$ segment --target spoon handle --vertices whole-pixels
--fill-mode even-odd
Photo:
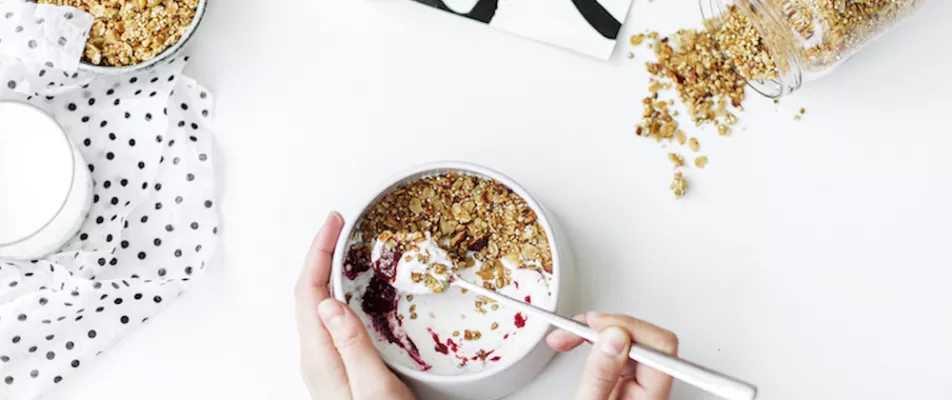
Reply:
[[[756,387],[745,382],[690,362],[635,343],[631,347],[628,358],[667,374],[677,379],[728,400],[753,400],[757,394]],[[468,290],[480,295],[491,299],[507,307],[531,314],[557,327],[570,332],[592,343],[596,341],[599,334],[586,325],[527,303],[522,302],[458,278],[454,277],[451,284]]]

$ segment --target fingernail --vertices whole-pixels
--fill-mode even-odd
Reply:
[[[630,339],[627,333],[616,327],[610,327],[601,332],[598,342],[599,348],[607,355],[613,358],[617,357],[624,351],[625,347],[630,343]]]
[[[326,326],[339,325],[343,320],[344,314],[343,305],[334,299],[328,298],[321,302],[318,307],[318,312],[323,322]]]
[[[335,221],[340,223],[343,224],[343,219],[342,215],[338,212],[337,211],[333,211],[328,215],[327,220],[327,222]]]
[[[592,311],[593,312],[588,312],[586,317],[589,318],[596,319],[600,318],[606,314],[600,312],[596,312]]]

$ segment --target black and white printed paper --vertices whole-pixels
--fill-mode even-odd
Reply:
[[[188,57],[177,58],[146,71],[122,76],[97,76],[75,71],[93,17],[74,8],[0,1],[0,99],[27,102],[46,111],[60,123],[87,162],[94,184],[93,204],[78,234],[59,251],[40,260],[26,261],[0,260],[0,400],[36,399],[51,387],[58,385],[161,311],[201,275],[217,243],[218,221],[214,197],[211,118],[212,98],[199,84],[181,74]]]
[[[451,13],[485,23],[495,28],[529,38],[563,47],[591,56],[604,59],[610,58],[615,42],[630,8],[632,0],[413,0]]]

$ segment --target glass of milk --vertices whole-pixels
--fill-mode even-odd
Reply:
[[[80,154],[61,127],[49,114],[27,103],[0,100],[0,258],[27,260],[41,258],[58,250],[77,232],[86,216],[91,203],[92,191],[91,176]]]

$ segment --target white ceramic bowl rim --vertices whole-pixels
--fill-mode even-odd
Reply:
[[[85,61],[81,60],[78,69],[82,71],[103,75],[120,75],[128,73],[140,72],[150,69],[160,63],[175,56],[193,36],[204,18],[207,6],[207,0],[199,0],[195,15],[190,25],[179,41],[156,56],[151,59],[141,63],[127,66],[106,66],[94,65]]]
[[[548,309],[553,312],[558,304],[561,269],[558,243],[549,217],[541,206],[524,188],[508,177],[489,168],[470,163],[450,161],[423,164],[412,167],[391,178],[363,205],[360,211],[345,225],[337,244],[333,261],[332,282],[334,295],[339,301],[344,301],[342,265],[348,249],[348,242],[356,223],[370,206],[397,187],[405,180],[417,176],[424,176],[450,172],[458,172],[492,179],[502,184],[524,199],[537,216],[538,222],[547,235],[553,262],[552,285],[550,286],[553,301]],[[548,323],[543,329],[539,330],[531,342],[533,344],[502,360],[491,369],[470,374],[456,375],[438,375],[413,369],[384,359],[387,365],[401,374],[422,382],[428,382],[449,384],[478,381],[501,373],[527,356],[545,337],[549,329]]]

